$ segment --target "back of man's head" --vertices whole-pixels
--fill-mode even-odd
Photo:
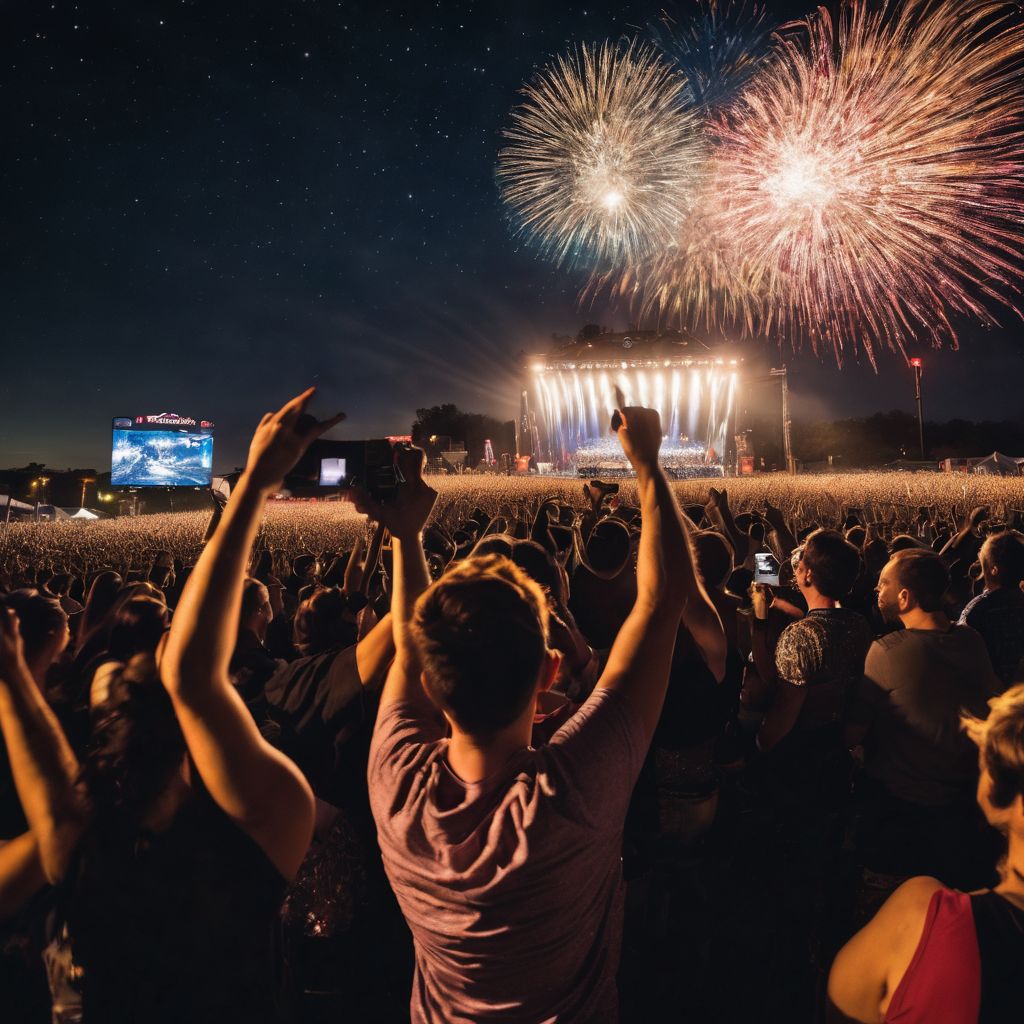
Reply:
[[[858,524],[856,524],[846,529],[845,534],[846,539],[852,544],[859,549],[863,549],[866,539],[866,528]]]
[[[411,625],[412,636],[422,661],[427,690],[433,700],[464,733],[486,739],[512,723],[522,714],[534,693],[547,650],[548,626],[547,602],[543,591],[526,573],[504,556],[490,555],[459,562],[418,599]]]
[[[699,573],[706,587],[715,590],[724,588],[733,571],[734,565],[734,552],[732,546],[724,536],[716,532],[708,530],[694,534],[693,539]]]
[[[317,564],[317,560],[315,556],[311,554],[302,554],[295,557],[292,562],[292,572],[297,577],[303,578],[307,577],[313,573]]]
[[[561,603],[564,596],[560,569],[552,556],[540,543],[529,540],[517,541],[511,555],[511,560],[546,591],[555,601]]]
[[[935,553],[926,549],[908,549],[895,554],[890,563],[891,570],[894,574],[899,588],[907,590],[912,596],[916,605],[924,612],[936,612],[942,610],[944,596],[950,585],[950,574],[945,562]]]
[[[1007,530],[989,536],[985,542],[980,555],[983,568],[986,572],[986,579],[990,578],[1001,586],[1018,586],[1024,578],[1024,534],[1014,530]]]
[[[609,575],[616,575],[624,569],[629,559],[631,548],[631,542],[628,528],[616,518],[609,518],[599,522],[594,528],[586,544],[587,561],[596,572]]]
[[[841,600],[849,594],[855,584],[860,568],[860,555],[857,549],[838,532],[833,530],[819,529],[808,536],[803,549],[803,563],[811,574],[811,583],[820,594],[833,600]]]
[[[303,657],[318,655],[335,648],[345,647],[355,642],[355,628],[353,623],[345,618],[349,605],[345,594],[338,588],[311,588],[311,594],[302,598],[293,620],[293,644]]]

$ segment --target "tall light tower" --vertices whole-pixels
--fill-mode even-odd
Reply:
[[[791,475],[795,473],[795,463],[792,452],[791,423],[789,409],[788,380],[788,371],[784,364],[781,369],[773,368],[769,370],[769,377],[779,379],[781,383],[782,413],[783,442],[784,454],[786,465],[786,472]]]
[[[920,456],[922,462],[925,458],[925,452],[923,419],[922,386],[923,363],[920,357],[910,358],[910,364],[914,372],[915,388],[915,397],[917,406]]]

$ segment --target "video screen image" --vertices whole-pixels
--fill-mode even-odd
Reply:
[[[320,486],[340,486],[346,476],[346,458],[321,458],[320,463]]]
[[[210,486],[212,477],[213,435],[171,430],[166,431],[114,429],[113,435],[111,484],[117,486]]]

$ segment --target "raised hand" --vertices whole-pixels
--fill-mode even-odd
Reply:
[[[304,412],[316,389],[312,387],[291,400],[276,413],[265,413],[251,440],[245,473],[249,480],[262,491],[270,493],[280,488],[285,476],[295,465],[313,441],[345,418],[343,412],[325,421],[319,421]]]
[[[616,432],[625,453],[636,470],[657,468],[658,454],[662,440],[662,433],[659,413],[655,410],[638,407],[624,407],[624,397],[620,389],[616,386],[616,399],[618,406],[612,418],[612,430]]]
[[[764,518],[771,526],[776,527],[785,526],[785,521],[781,509],[774,506],[766,499],[764,505]]]
[[[975,508],[970,512],[965,525],[973,531],[977,531],[983,521],[988,519],[990,515],[990,510],[988,506],[980,506]]]
[[[422,476],[424,454],[420,448],[403,449],[404,458],[399,466],[405,481],[398,486],[395,501],[387,505],[379,502],[363,489],[358,487],[350,488],[349,497],[357,510],[386,527],[393,536],[401,540],[416,540],[426,524],[438,496],[437,491],[427,485]]]

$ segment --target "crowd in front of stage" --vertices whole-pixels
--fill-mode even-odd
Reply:
[[[706,504],[680,508],[658,459],[663,429],[652,409],[619,409],[613,427],[637,478],[635,504],[599,480],[583,486],[583,501],[539,500],[529,515],[472,510],[454,531],[440,527],[418,449],[395,449],[402,483],[386,495],[355,490],[350,498],[373,526],[352,551],[324,550],[311,535],[300,553],[267,549],[260,531],[266,501],[313,440],[337,421],[311,418],[308,392],[260,420],[239,485],[215,515],[194,565],[155,549],[141,563],[53,573],[8,548],[0,559],[0,989],[5,1022],[358,1021],[452,1024],[690,1020],[1014,1021],[1024,949],[1024,535],[979,507],[959,522],[929,507],[903,525],[853,507],[833,521],[773,509],[733,514],[726,491],[711,488]]]

